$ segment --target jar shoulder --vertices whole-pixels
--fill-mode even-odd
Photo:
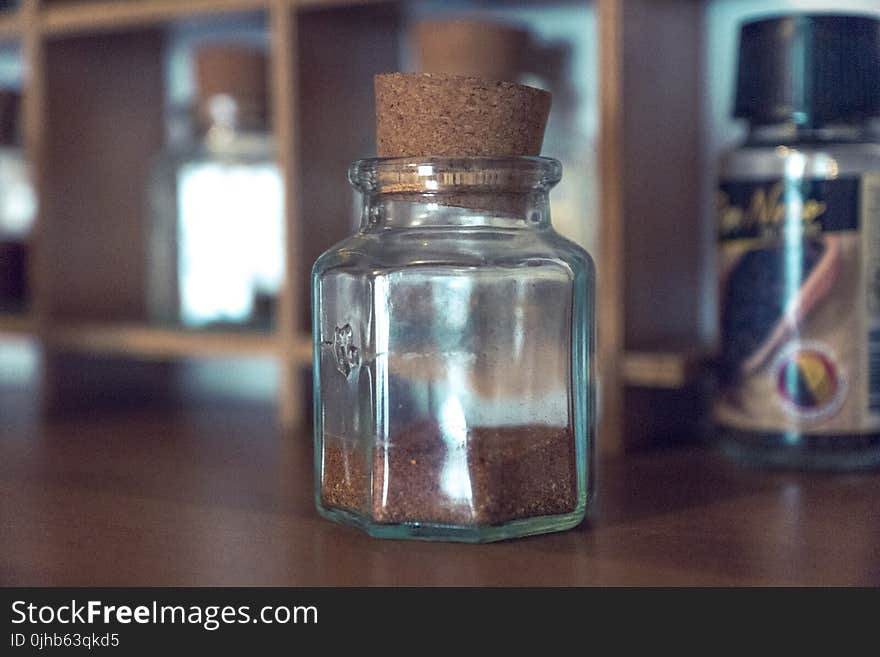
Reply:
[[[592,258],[583,248],[549,228],[540,230],[480,230],[470,231],[434,229],[421,231],[410,229],[375,233],[360,232],[334,245],[318,258],[313,268],[313,274],[320,275],[333,269],[364,270],[391,270],[425,266],[446,267],[507,267],[526,266],[539,262],[543,264],[555,263],[577,274],[594,276],[594,264]]]

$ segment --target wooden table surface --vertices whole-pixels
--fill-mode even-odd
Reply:
[[[271,409],[206,407],[186,412],[120,412],[42,424],[21,414],[0,415],[0,585],[364,585],[785,584],[880,584],[880,475],[824,475],[756,472],[732,467],[702,448],[660,450],[600,464],[600,495],[591,521],[567,533],[487,545],[468,545],[378,540],[318,518],[312,503],[311,447],[306,433],[285,436],[276,429]]]

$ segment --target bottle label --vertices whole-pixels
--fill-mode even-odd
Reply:
[[[789,178],[754,181],[723,181],[719,189],[721,368],[721,393],[715,408],[716,419],[724,426],[747,431],[840,435],[880,431],[880,172],[832,179]]]

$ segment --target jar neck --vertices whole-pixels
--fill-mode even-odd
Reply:
[[[379,193],[362,195],[360,230],[366,232],[411,229],[435,229],[450,228],[471,230],[488,229],[519,230],[541,230],[551,227],[549,197],[547,191],[535,191],[527,194],[498,192],[426,194],[410,193]]]
[[[827,124],[820,126],[810,126],[800,125],[794,122],[784,122],[762,125],[750,125],[745,145],[761,146],[766,145],[780,145],[822,143],[858,143],[868,141],[875,141],[877,137],[869,120],[864,120],[856,122],[848,123]]]
[[[429,228],[538,230],[550,227],[549,191],[561,178],[561,166],[558,161],[547,158],[527,157],[479,158],[426,157],[415,159],[372,159],[356,161],[349,170],[349,179],[362,196],[361,231]]]

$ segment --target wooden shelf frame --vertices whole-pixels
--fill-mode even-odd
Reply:
[[[93,2],[80,2],[46,6],[39,11],[38,28],[44,35],[51,36],[78,34],[93,34],[101,31],[116,30],[154,25],[181,19],[269,9],[271,0],[188,0],[184,2],[177,0],[149,0],[137,2],[125,2],[97,0]]]
[[[372,4],[391,3],[396,0],[148,0],[80,0],[76,2],[52,3],[45,0],[23,0],[22,7],[0,10],[0,41],[20,39],[29,30],[48,38],[75,35],[83,35],[157,25],[171,21],[192,18],[262,11],[309,9],[354,7]],[[28,22],[27,13],[33,19]]]
[[[77,324],[52,327],[45,337],[49,345],[58,349],[108,354],[131,355],[160,358],[192,357],[233,355],[250,356],[278,356],[278,341],[273,333],[235,331],[189,330],[148,326],[141,324]]]
[[[97,320],[60,313],[54,305],[59,295],[44,248],[37,248],[31,275],[33,309],[26,319],[0,316],[0,334],[33,334],[49,350],[131,355],[147,358],[248,354],[275,357],[283,364],[279,397],[279,413],[284,425],[292,428],[305,418],[302,366],[311,362],[310,340],[303,332],[307,306],[303,283],[296,274],[310,257],[304,219],[312,208],[303,209],[306,170],[300,160],[307,116],[300,102],[303,62],[315,16],[337,11],[346,17],[360,8],[398,4],[389,0],[145,0],[130,2],[101,0],[55,3],[44,0],[24,0],[17,11],[0,13],[0,40],[19,40],[28,78],[24,89],[26,147],[34,168],[41,209],[33,238],[40,244],[57,237],[58,219],[47,200],[55,171],[50,165],[53,143],[47,135],[57,80],[52,73],[59,64],[56,51],[71,39],[113,39],[115,34],[157,35],[166,23],[197,17],[265,13],[274,71],[270,82],[274,128],[286,190],[287,282],[280,297],[277,330],[271,335],[245,336],[235,333],[202,333],[154,328],[122,316]],[[699,40],[670,39],[679,24],[692,31],[702,15],[700,4],[682,0],[657,3],[650,0],[582,0],[596,11],[599,36],[600,117],[597,170],[600,176],[599,255],[602,264],[597,299],[598,342],[597,355],[603,384],[600,434],[605,452],[620,451],[624,446],[624,392],[627,385],[667,388],[685,384],[694,375],[693,358],[688,352],[626,352],[630,314],[640,325],[639,310],[628,305],[627,295],[633,271],[643,279],[651,267],[631,252],[635,225],[626,223],[634,188],[642,186],[652,166],[627,139],[637,119],[627,107],[653,107],[652,86],[631,71],[636,45],[655,32],[661,36],[653,43],[672,48],[677,56],[701,57]],[[665,193],[674,198],[686,194],[694,181],[665,179]],[[683,150],[672,153],[668,169],[687,164]],[[659,226],[682,208],[674,207],[664,214],[661,203],[655,220]],[[365,71],[353,71],[342,84],[362,84]],[[673,9],[665,19],[657,5]],[[376,29],[368,21],[360,23],[362,30]],[[340,65],[349,53],[339,53]],[[130,52],[143,54],[135,44]]]
[[[9,335],[33,335],[36,331],[36,323],[30,313],[22,313],[0,312],[0,335],[4,334]]]

